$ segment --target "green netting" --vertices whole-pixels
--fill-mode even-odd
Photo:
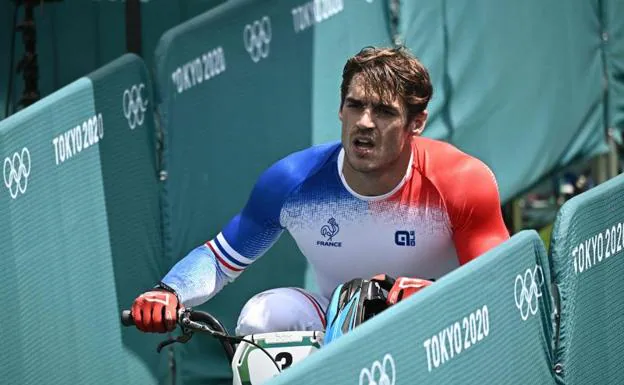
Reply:
[[[624,219],[624,175],[621,175],[565,203],[558,214],[552,235],[550,248],[554,277],[561,296],[561,320],[560,340],[557,352],[557,359],[562,365],[565,384],[618,384],[624,382],[624,368],[621,364],[621,358],[624,354],[624,288],[621,278],[624,273]]]

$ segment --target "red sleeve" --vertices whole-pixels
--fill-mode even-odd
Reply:
[[[460,264],[464,264],[503,242],[509,238],[509,234],[502,217],[499,193],[494,174],[484,163],[477,159],[466,155],[453,170],[451,178],[447,181],[446,186],[452,186],[446,195],[446,203],[450,218],[453,232],[453,239],[458,256]]]

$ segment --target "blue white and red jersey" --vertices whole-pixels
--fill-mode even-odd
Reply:
[[[412,141],[412,157],[403,179],[393,190],[381,196],[361,196],[349,187],[342,173],[344,152],[339,142],[316,146],[292,154],[275,163],[260,176],[245,207],[212,239],[194,250],[176,264],[162,281],[175,289],[187,307],[205,302],[267,251],[285,230],[290,233],[314,270],[320,294],[327,299],[336,286],[353,278],[368,278],[381,273],[397,276],[436,278],[473,259],[510,237],[501,217],[499,195],[494,175],[484,163],[447,143],[416,136]]]

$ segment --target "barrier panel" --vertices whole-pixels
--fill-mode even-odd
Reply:
[[[621,364],[621,358],[624,352],[624,285],[621,278],[624,273],[624,228],[624,174],[612,179],[566,202],[561,208],[554,225],[550,247],[553,275],[560,294],[561,314],[560,336],[555,358],[562,368],[562,377],[566,384],[615,384],[624,383],[624,368]]]
[[[279,0],[270,2],[242,1],[228,3],[172,29],[163,35],[155,54],[157,72],[159,112],[164,130],[164,170],[166,174],[163,196],[165,251],[172,265],[193,248],[214,236],[243,206],[258,176],[271,164],[287,154],[324,140],[340,138],[340,125],[338,118],[340,80],[345,59],[366,45],[387,40],[385,2],[366,2]],[[306,264],[290,235],[285,235],[238,279],[205,305],[205,309],[216,315],[231,331],[245,301],[255,294],[271,287],[303,285]],[[181,378],[184,384],[207,383],[230,383],[232,374],[219,345],[194,343],[182,347]]]
[[[546,279],[550,273],[543,244],[535,231],[527,230],[515,235],[508,241],[466,265],[446,275],[433,285],[373,318],[270,381],[270,385],[291,384],[393,384],[397,385],[420,383],[445,384],[555,384],[552,372],[552,303],[549,283]]]
[[[164,259],[162,233],[162,217],[160,203],[156,129],[154,118],[153,86],[145,64],[137,55],[127,54],[108,65],[88,75],[92,81],[96,110],[105,117],[109,140],[103,140],[100,144],[100,160],[105,199],[117,299],[120,308],[128,308],[137,295],[155,285],[169,268],[168,260]],[[122,338],[125,348],[132,350],[153,369],[159,367],[158,378],[169,383],[165,352],[159,356],[156,352],[156,346],[164,336],[149,336],[131,328],[122,330]]]
[[[0,278],[4,284],[0,286],[6,318],[0,333],[4,348],[0,352],[3,368],[2,379],[8,383],[32,384],[47,383],[81,383],[98,384],[121,383],[155,383],[168,377],[154,349],[161,336],[132,337],[130,330],[123,332],[119,320],[119,310],[128,306],[138,291],[151,286],[163,272],[156,172],[154,157],[153,128],[150,88],[143,62],[135,56],[126,56],[87,77],[81,78],[30,107],[0,122],[0,156],[3,161],[3,183],[0,187]],[[146,109],[143,126],[131,130],[124,114],[125,92],[136,84],[145,84],[143,99],[148,104],[133,102]]]

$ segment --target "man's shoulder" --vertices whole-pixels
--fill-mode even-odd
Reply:
[[[331,160],[333,156],[337,154],[340,148],[341,144],[339,141],[335,141],[311,146],[301,150],[292,153],[281,159],[278,163],[283,163],[300,168],[300,167],[309,168],[313,168],[316,166],[321,166]]]
[[[418,137],[414,142],[414,146],[416,154],[414,161],[417,167],[421,167],[431,176],[444,181],[448,180],[454,183],[458,182],[457,178],[464,179],[470,179],[474,177],[484,177],[493,178],[494,176],[489,167],[480,159],[461,150],[457,147],[450,143],[439,140],[423,137]]]
[[[277,186],[281,186],[287,189],[291,189],[296,185],[300,184],[315,173],[334,162],[341,147],[340,142],[330,142],[309,147],[292,153],[280,159],[269,167],[260,178],[261,183]]]
[[[340,147],[340,142],[332,142],[312,146],[289,154],[276,162],[268,169],[280,174],[279,177],[292,177],[299,178],[312,173],[333,160],[336,156]]]
[[[476,157],[464,152],[452,144],[438,140],[420,137],[415,142],[415,146],[418,160],[415,166],[420,169],[424,176],[433,181],[446,200],[459,201],[463,202],[467,199],[474,199],[472,195],[485,193],[489,196],[498,195],[498,187],[495,175],[486,163]]]
[[[417,152],[427,157],[436,163],[447,163],[460,162],[469,158],[475,158],[468,154],[462,151],[453,144],[441,140],[425,137],[414,137],[413,145]]]

